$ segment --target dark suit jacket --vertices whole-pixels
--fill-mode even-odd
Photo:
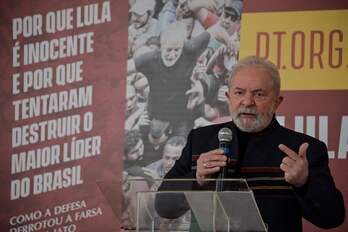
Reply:
[[[269,126],[261,132],[249,134],[249,139],[244,154],[239,154],[239,144],[236,126],[231,122],[209,126],[192,130],[188,136],[187,143],[180,158],[164,178],[195,178],[196,162],[200,154],[218,148],[219,144],[217,136],[219,130],[224,127],[230,128],[233,133],[233,139],[231,145],[230,163],[228,167],[227,177],[236,178],[246,178],[250,187],[253,191],[262,217],[270,232],[293,232],[302,231],[302,217],[321,228],[330,228],[335,227],[343,223],[345,215],[344,203],[342,195],[335,185],[329,170],[327,149],[324,143],[312,137],[288,129],[279,125],[274,118]],[[280,143],[284,144],[293,150],[298,151],[300,145],[305,142],[309,143],[307,154],[309,165],[309,177],[305,186],[297,188],[284,181],[284,173],[279,168],[285,154],[277,147]],[[161,207],[157,207],[158,212],[161,216],[168,217],[178,216],[185,211],[185,207],[175,202],[167,203],[166,211]],[[164,182],[159,190],[175,190],[178,186]],[[157,206],[163,205],[160,199],[156,199]]]

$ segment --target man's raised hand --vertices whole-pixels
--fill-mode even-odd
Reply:
[[[307,150],[309,145],[308,143],[304,143],[300,146],[298,154],[297,153],[285,145],[283,144],[279,144],[279,149],[284,152],[287,156],[284,157],[281,164],[280,163],[280,168],[283,172],[284,170],[284,175],[285,181],[297,187],[299,187],[303,186],[306,182],[308,178],[308,173],[309,173],[308,169]]]

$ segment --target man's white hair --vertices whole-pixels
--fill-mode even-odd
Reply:
[[[273,88],[276,94],[276,96],[279,96],[280,92],[281,84],[280,75],[278,69],[275,64],[271,62],[261,58],[259,58],[255,56],[249,56],[247,57],[242,59],[234,66],[230,76],[229,83],[229,87],[231,87],[232,81],[235,75],[241,70],[250,67],[258,67],[268,73],[272,80]]]
[[[166,29],[162,31],[161,36],[161,40],[160,38],[161,45],[168,41],[172,41],[174,39],[178,41],[183,42],[186,40],[187,33],[185,24],[181,22],[176,22],[171,24],[166,28]]]

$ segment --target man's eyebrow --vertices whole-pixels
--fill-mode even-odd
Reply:
[[[261,88],[258,88],[250,91],[253,93],[262,92],[266,92],[266,90]],[[243,88],[236,86],[238,87],[234,87],[233,90],[244,91],[245,91],[245,88]]]
[[[261,88],[257,88],[259,89],[252,90],[252,92],[265,92],[265,90]]]

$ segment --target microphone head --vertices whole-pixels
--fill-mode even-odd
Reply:
[[[223,128],[221,128],[218,133],[218,138],[219,142],[228,142],[232,141],[232,132],[229,128],[225,127]]]

